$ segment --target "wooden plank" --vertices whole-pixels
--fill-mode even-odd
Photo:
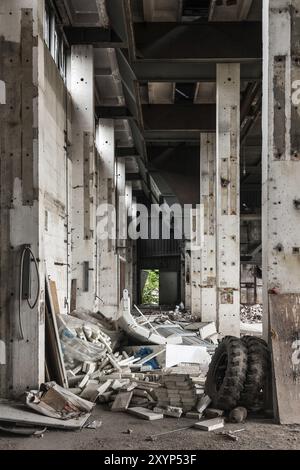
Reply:
[[[53,306],[55,314],[59,315],[60,313],[60,309],[59,305],[57,292],[56,283],[55,281],[49,280],[49,283],[51,295],[52,296]]]
[[[274,381],[274,393],[277,405],[276,417],[281,424],[300,424],[300,318],[300,294],[269,294],[269,301],[271,340],[273,361]]]
[[[53,301],[52,299],[50,286],[47,274],[46,273],[45,282],[45,298],[46,306],[45,310],[46,318],[46,356],[47,366],[52,376],[51,379],[56,380],[58,384],[64,387],[68,388],[68,382],[64,362],[60,339],[59,336],[56,318],[54,311]]]
[[[69,430],[81,429],[87,421],[91,414],[92,413],[88,413],[83,416],[74,419],[64,420],[49,417],[30,411],[25,405],[18,403],[2,400],[0,403],[0,422],[10,422],[20,424],[32,425],[45,426],[60,429],[71,429]]]

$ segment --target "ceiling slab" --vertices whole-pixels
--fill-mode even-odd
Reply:
[[[149,104],[174,104],[175,87],[175,83],[161,82],[148,82],[148,88]]]
[[[217,22],[219,23],[185,24],[161,23],[149,23],[145,25],[138,23],[134,25],[135,39],[136,47],[143,59],[161,60],[194,59],[201,59],[204,61],[212,60],[214,62],[236,60],[240,62],[262,59],[262,24],[259,22],[252,22],[242,23],[236,22],[228,23]]]

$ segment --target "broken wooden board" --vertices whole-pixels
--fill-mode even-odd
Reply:
[[[300,294],[269,294],[269,311],[274,378],[274,393],[277,404],[277,409],[275,409],[275,416],[281,424],[300,424],[300,318]]]
[[[216,419],[211,419],[203,421],[198,422],[194,424],[194,427],[201,430],[206,431],[211,431],[225,427],[224,426],[224,419],[222,418],[214,418]]]
[[[129,409],[127,411],[131,414],[142,419],[149,420],[151,420],[149,421],[161,419],[164,417],[163,414],[155,413],[152,411],[148,409],[141,407],[135,407],[131,408],[127,408]]]
[[[49,427],[60,429],[73,430],[80,429],[84,426],[91,414],[92,413],[87,413],[77,418],[73,419],[65,420],[53,418],[48,417],[31,411],[24,405],[20,403],[13,402],[5,400],[0,400],[0,422],[10,422],[18,424],[43,426],[44,427]]]

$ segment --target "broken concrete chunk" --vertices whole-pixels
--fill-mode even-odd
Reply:
[[[91,374],[95,372],[97,367],[97,363],[95,362],[85,361],[82,366],[82,371],[86,374]]]
[[[149,410],[145,408],[139,407],[134,407],[132,408],[128,408],[128,410],[127,410],[129,413],[142,419],[148,420],[152,421],[153,420],[163,419],[163,414],[158,413],[154,413],[154,412]]]
[[[116,397],[112,405],[111,410],[112,411],[125,411],[129,407],[132,397],[133,391],[127,392],[120,391]]]
[[[222,418],[214,418],[214,419],[202,421],[195,423],[194,427],[201,430],[207,431],[211,431],[225,427],[224,426],[224,419]]]
[[[78,376],[68,378],[68,384],[70,388],[77,386],[79,382],[83,380],[85,377],[85,375],[76,375]]]
[[[82,389],[80,388],[69,388],[68,390],[72,393],[74,393],[76,395],[80,395],[82,393]]]
[[[91,383],[89,381],[87,385],[80,395],[80,397],[89,401],[94,402],[96,401],[99,395],[98,388],[99,390],[99,383]]]
[[[113,392],[111,391],[107,391],[109,392],[105,392],[100,395],[99,394],[98,401],[100,403],[109,403],[112,399]]]
[[[197,412],[192,411],[188,411],[190,412],[187,412],[185,416],[190,419],[195,419],[200,420],[202,418],[202,414]]]
[[[178,407],[171,406],[167,406],[166,410],[164,412],[165,415],[168,416],[173,417],[180,418],[183,412],[182,408]]]
[[[212,401],[208,395],[203,395],[198,401],[196,407],[196,408],[199,413],[203,413],[206,408],[210,405]]]
[[[85,387],[88,382],[90,378],[89,374],[86,374],[82,380],[78,383],[78,387],[82,389]]]
[[[224,410],[217,409],[211,408],[207,408],[204,412],[205,417],[212,419],[215,418],[224,416]]]

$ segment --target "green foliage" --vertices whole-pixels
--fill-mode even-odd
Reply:
[[[158,305],[159,303],[159,271],[157,270],[147,270],[148,275],[144,288],[142,296],[142,303],[145,304],[153,304]]]

